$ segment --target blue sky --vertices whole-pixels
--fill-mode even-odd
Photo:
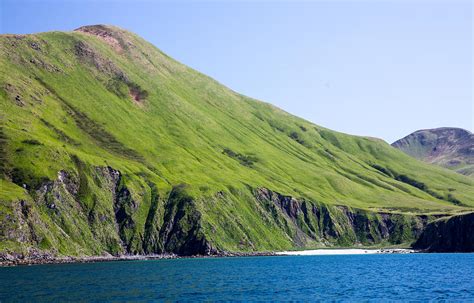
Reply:
[[[273,2],[269,1],[213,1],[209,2],[189,1],[168,2],[156,1],[19,1],[1,0],[0,33],[27,33],[55,30],[70,30],[86,24],[113,24],[137,33],[176,59],[214,78],[236,91],[274,104],[289,112],[331,129],[353,134],[379,137],[391,142],[417,129],[450,126],[474,130],[472,18],[473,6],[471,1],[422,0],[418,1],[397,0]]]

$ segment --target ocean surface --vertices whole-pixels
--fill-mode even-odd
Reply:
[[[0,268],[0,302],[21,301],[49,302],[56,301],[204,301],[231,300],[243,301],[334,300],[338,301],[385,300],[437,300],[474,302],[474,254],[393,254],[385,255],[292,256],[216,258],[108,262],[85,264],[38,265]]]

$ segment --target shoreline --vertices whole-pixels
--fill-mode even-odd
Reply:
[[[360,249],[349,248],[345,249],[318,249],[312,250],[292,251],[288,251],[276,252],[275,255],[288,256],[305,256],[328,255],[353,255],[376,254],[406,254],[415,253],[420,252],[412,249],[392,248],[368,249]]]
[[[150,260],[182,259],[201,258],[241,257],[287,256],[306,256],[339,255],[354,255],[377,254],[408,254],[421,252],[411,249],[390,248],[370,249],[356,249],[352,248],[342,249],[328,249],[301,250],[297,251],[258,252],[226,252],[210,255],[200,255],[182,256],[174,254],[138,255],[128,255],[114,256],[110,255],[104,256],[94,256],[76,257],[72,256],[58,257],[46,254],[35,254],[31,256],[14,255],[6,254],[0,255],[0,267],[23,266],[51,264],[93,263],[104,262],[129,261]]]
[[[187,255],[166,254],[144,255],[128,255],[114,256],[110,255],[104,256],[87,256],[83,257],[69,256],[59,257],[48,255],[18,256],[13,256],[8,254],[0,255],[0,267],[27,266],[34,265],[57,264],[89,263],[125,261],[155,260],[178,259],[210,258],[231,257],[237,257],[276,256],[276,252],[251,252],[247,253],[243,252],[224,252],[219,254],[207,255]]]

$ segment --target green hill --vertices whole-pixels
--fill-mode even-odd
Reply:
[[[464,129],[443,127],[434,129],[419,130],[393,143],[392,146],[401,150],[407,154],[423,161],[442,166],[462,174],[474,177],[474,134]]]
[[[0,42],[0,175],[0,251],[25,254],[46,253],[65,255],[136,254],[171,252],[182,254],[213,253],[225,251],[258,251],[327,246],[390,245],[412,242],[431,219],[474,209],[474,180],[451,171],[415,160],[381,140],[338,133],[291,115],[269,104],[240,95],[206,76],[177,62],[138,36],[115,27],[98,25],[83,27],[73,32],[50,32],[31,35],[0,35]]]

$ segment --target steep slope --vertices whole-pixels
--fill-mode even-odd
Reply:
[[[462,214],[436,220],[428,224],[418,239],[413,246],[415,249],[424,250],[430,252],[474,252],[474,213]]]
[[[474,134],[466,130],[458,128],[437,128],[417,131],[393,143],[392,146],[401,150],[411,156],[423,161],[439,165],[453,170],[465,175],[474,176]]]
[[[437,217],[474,209],[474,180],[444,169],[415,160],[378,139],[351,136],[329,130],[289,114],[273,106],[238,94],[207,77],[175,61],[136,35],[112,26],[95,25],[83,27],[73,32],[52,32],[29,35],[0,35],[0,106],[2,123],[0,127],[0,202],[0,251],[28,255],[45,253],[62,255],[139,254],[170,252],[181,254],[207,254],[222,251],[256,251],[337,245],[341,246],[402,244],[413,241],[428,222]]]

